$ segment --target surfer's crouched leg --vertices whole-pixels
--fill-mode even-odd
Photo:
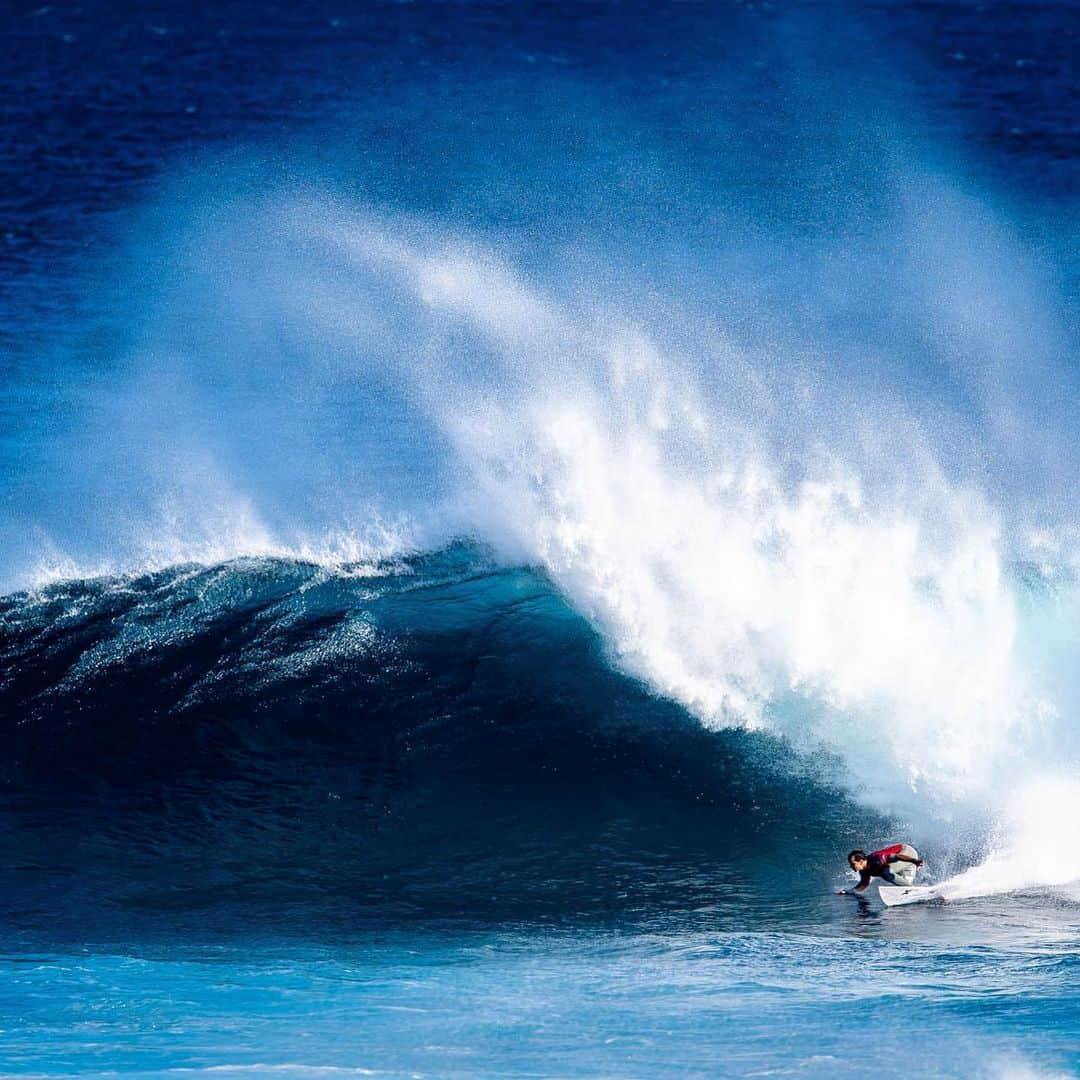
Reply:
[[[891,880],[894,884],[905,886],[914,885],[916,878],[917,868],[913,862],[895,862],[888,868],[892,875]],[[905,844],[899,853],[910,859],[918,859],[918,853],[913,847]]]

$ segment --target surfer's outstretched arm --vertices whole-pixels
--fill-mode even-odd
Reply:
[[[869,874],[864,872],[860,874],[860,879],[858,883],[850,888],[841,889],[837,891],[837,895],[857,895],[863,893],[866,889],[870,882],[871,878]]]

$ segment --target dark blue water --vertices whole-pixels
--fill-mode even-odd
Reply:
[[[218,4],[204,10],[166,0],[150,4],[10,4],[3,14],[0,314],[0,1076],[822,1076],[881,1067],[935,1076],[1058,1076],[1080,1071],[1077,642],[1080,515],[1076,495],[1078,113],[1073,4],[882,4]],[[836,896],[849,848],[915,842],[949,902],[898,908]]]

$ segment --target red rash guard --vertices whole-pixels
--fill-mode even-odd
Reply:
[[[896,844],[876,851],[868,855],[866,867],[860,872],[860,880],[857,887],[862,888],[868,886],[872,877],[885,877],[887,881],[892,876],[888,869],[889,864],[897,861],[896,857],[902,850],[904,844]]]

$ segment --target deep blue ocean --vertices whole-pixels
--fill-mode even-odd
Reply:
[[[374,2],[5,2],[0,29],[0,1077],[825,1077],[886,1072],[938,1077],[1045,1078],[1080,1074],[1080,99],[1080,8],[1070,2]],[[844,895],[847,850],[914,843],[940,900],[896,909]]]

